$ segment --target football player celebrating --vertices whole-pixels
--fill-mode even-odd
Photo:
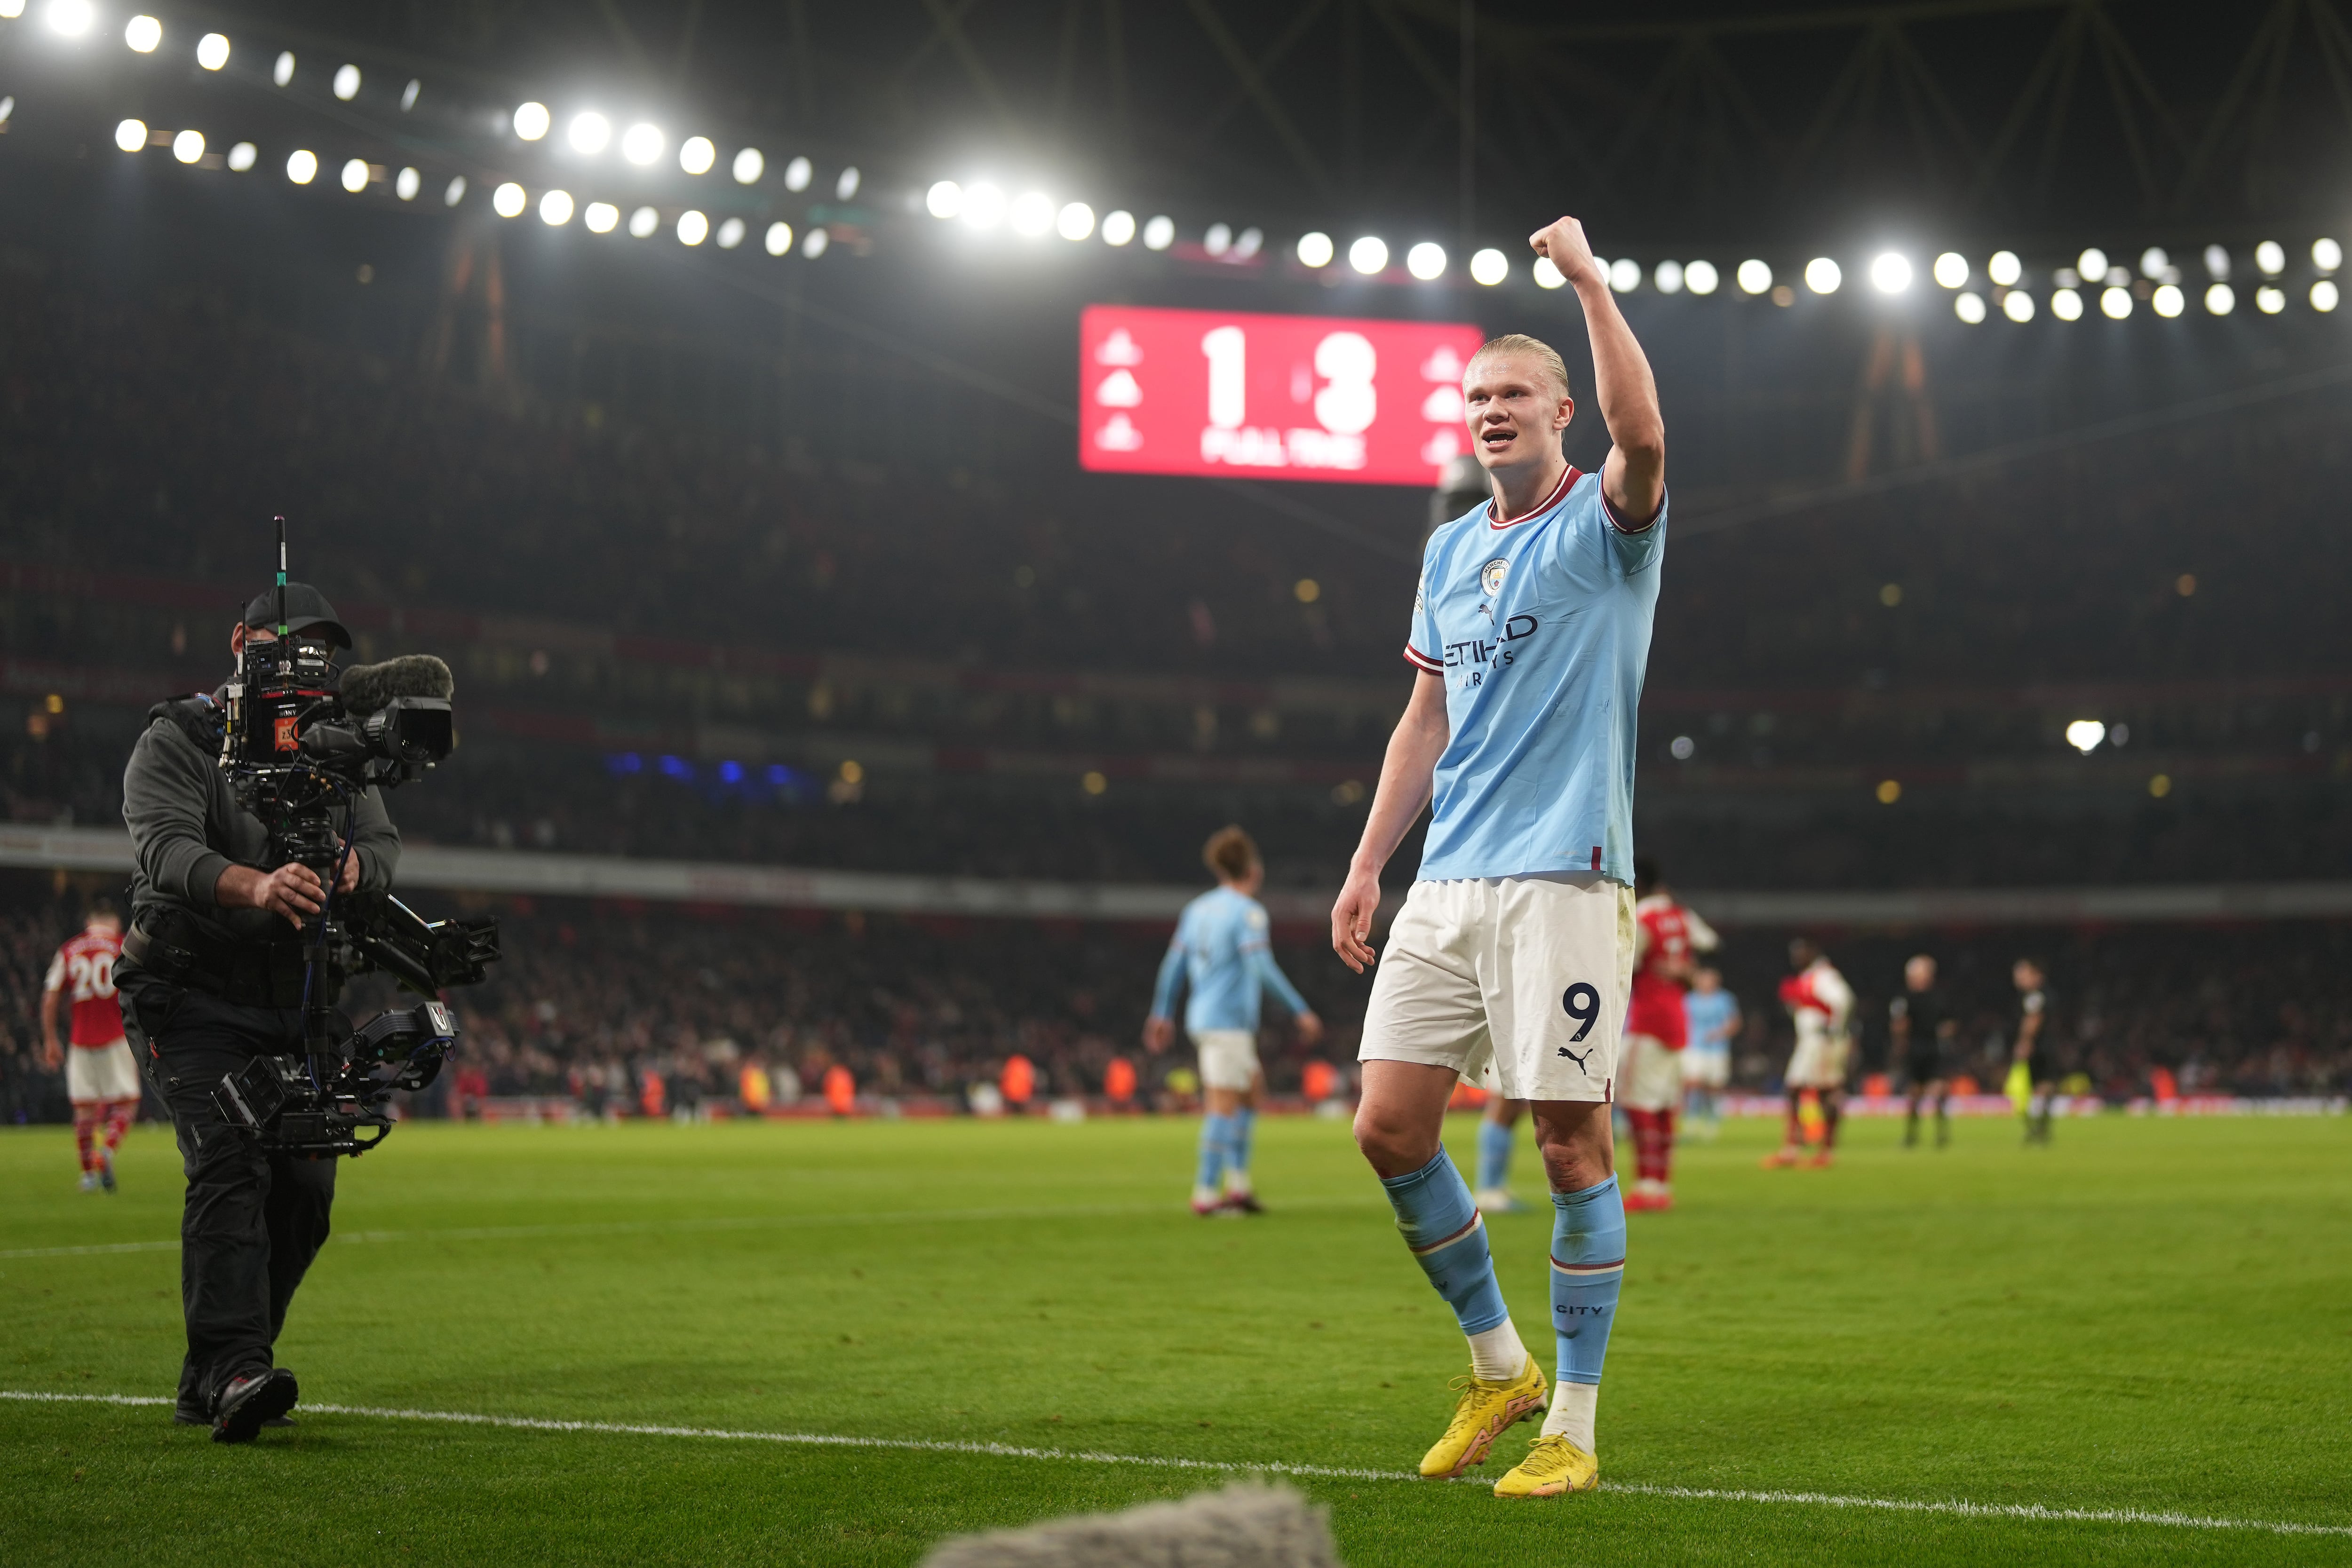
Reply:
[[[1793,1020],[1797,1041],[1783,1079],[1789,1106],[1783,1146],[1762,1161],[1766,1168],[1806,1164],[1817,1169],[1832,1165],[1851,1047],[1850,1023],[1855,998],[1850,986],[1815,943],[1801,936],[1790,944],[1790,965],[1797,972],[1781,982],[1780,997]],[[1822,1134],[1819,1151],[1806,1160],[1808,1107],[1817,1113]]]
[[[1248,1174],[1254,1122],[1265,1079],[1255,1051],[1262,992],[1272,991],[1291,1013],[1301,1038],[1310,1046],[1322,1036],[1322,1022],[1271,958],[1266,912],[1255,897],[1264,880],[1264,866],[1254,841],[1239,826],[1227,826],[1209,838],[1202,857],[1221,885],[1187,904],[1159,973],[1152,1010],[1145,1030],[1145,1046],[1156,1055],[1174,1039],[1173,1009],[1179,985],[1190,985],[1185,1024],[1197,1051],[1205,1103],[1192,1207],[1196,1215],[1263,1212]]]
[[[1493,499],[1435,530],[1427,542],[1406,656],[1417,673],[1406,710],[1391,737],[1364,831],[1331,917],[1334,951],[1360,973],[1376,961],[1370,939],[1383,865],[1425,806],[1433,807],[1421,867],[1389,934],[1363,1022],[1358,1144],[1386,1189],[1407,1246],[1468,1337],[1472,1364],[1446,1430],[1421,1461],[1423,1476],[1450,1477],[1483,1460],[1500,1433],[1546,1402],[1547,1381],[1511,1325],[1479,1213],[1440,1138],[1454,1086],[1492,1066],[1500,1095],[1527,1102],[1554,1204],[1549,1280],[1559,1378],[1538,1439],[1495,1488],[1502,1498],[1542,1497],[1597,1486],[1596,1396],[1623,1269],[1625,1228],[1609,1122],[1633,952],[1632,810],[1637,718],[1667,527],[1663,423],[1652,373],[1576,219],[1563,217],[1530,238],[1581,300],[1602,418],[1614,444],[1598,476],[1568,465],[1560,441],[1576,410],[1559,354],[1526,336],[1495,338],[1474,354],[1463,378],[1470,439]]]
[[[98,899],[88,907],[85,930],[58,949],[47,972],[40,1014],[47,1066],[51,1070],[65,1064],[83,1191],[116,1191],[115,1153],[140,1105],[141,1089],[136,1062],[127,1041],[112,973],[121,951],[122,920],[110,903]],[[60,1006],[70,1001],[69,1047],[61,1052],[57,1034]]]
[[[1714,950],[1719,940],[1704,921],[1675,900],[1654,860],[1638,856],[1635,862],[1636,956],[1626,1029],[1623,1103],[1636,1145],[1637,1181],[1635,1192],[1624,1200],[1628,1210],[1664,1210],[1672,1207],[1671,1166],[1677,1110],[1684,1094],[1683,1054],[1688,1040],[1684,999],[1691,980],[1694,953]]]

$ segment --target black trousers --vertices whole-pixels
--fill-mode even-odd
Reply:
[[[265,1155],[252,1136],[224,1123],[210,1096],[222,1079],[260,1054],[301,1053],[302,1034],[299,1010],[242,1007],[199,991],[169,986],[127,964],[116,969],[117,988],[132,1005],[125,1010],[126,1033],[173,1119],[187,1183],[182,1228],[182,1283],[187,1348],[178,1391],[179,1413],[207,1419],[218,1390],[239,1374],[268,1367],[291,1298],[329,1233],[336,1162]]]

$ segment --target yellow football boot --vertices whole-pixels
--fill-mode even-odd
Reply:
[[[1443,1437],[1425,1454],[1419,1471],[1425,1478],[1451,1478],[1484,1460],[1494,1441],[1509,1427],[1543,1406],[1548,1384],[1531,1355],[1517,1379],[1487,1383],[1470,1375],[1454,1379],[1448,1386],[1461,1391],[1454,1413]]]
[[[1567,1492],[1597,1490],[1599,1471],[1597,1457],[1574,1446],[1565,1436],[1544,1436],[1537,1437],[1525,1458],[1496,1483],[1494,1495],[1504,1500],[1556,1496]]]

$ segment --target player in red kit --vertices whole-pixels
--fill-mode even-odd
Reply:
[[[1622,1097],[1635,1145],[1638,1181],[1624,1205],[1630,1210],[1663,1210],[1672,1207],[1671,1163],[1677,1110],[1684,1095],[1682,1054],[1688,1039],[1684,1000],[1694,969],[1694,953],[1714,950],[1717,936],[1695,913],[1677,904],[1654,860],[1638,856],[1635,862],[1635,957],[1625,1030],[1630,1062],[1624,1073]]]
[[[41,1008],[46,1064],[52,1070],[64,1061],[85,1191],[115,1191],[114,1153],[137,1111],[142,1097],[137,1067],[126,1039],[112,972],[121,951],[122,921],[111,904],[100,899],[90,905],[83,932],[58,948],[47,971]],[[71,1009],[69,1046],[61,1051],[58,1036],[59,1007],[68,1001]]]

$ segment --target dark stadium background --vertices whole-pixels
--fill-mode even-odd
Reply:
[[[464,746],[445,770],[391,802],[412,843],[1083,883],[1192,883],[1204,834],[1237,820],[1264,841],[1286,916],[1279,955],[1348,1048],[1364,993],[1298,912],[1337,883],[1410,674],[1398,656],[1428,498],[1417,491],[1082,476],[1073,459],[1076,310],[1089,301],[1461,319],[1555,338],[1587,377],[1572,297],[1464,280],[1465,239],[1505,247],[1564,208],[1610,256],[1767,258],[1785,281],[1813,254],[2019,250],[2032,287],[2092,243],[2125,264],[2159,244],[2201,285],[2201,248],[2285,245],[2287,312],[2154,318],[2106,322],[1963,325],[1924,275],[1897,308],[1849,282],[1829,298],[1626,295],[1669,417],[1675,524],[1643,710],[1637,834],[1704,913],[1710,894],[1808,894],[1874,1027],[1906,951],[1943,954],[1983,1043],[2000,1029],[2012,956],[2047,956],[2068,1065],[2119,1103],[2176,1082],[2253,1095],[2343,1095],[2352,1085],[2347,875],[2352,648],[2343,633],[2344,320],[2307,308],[2310,241],[2339,223],[2325,49],[2292,50],[2252,22],[2190,6],[1946,6],[1801,25],[1780,8],[1663,8],[1650,26],[1604,26],[1595,8],[1488,7],[1482,60],[1544,103],[1481,126],[1452,111],[1453,6],[1363,2],[1223,17],[1136,6],[247,7],[234,30],[303,58],[292,93],[126,64],[111,37],[20,86],[0,154],[0,800],[17,826],[116,823],[121,761],[151,701],[220,680],[233,607],[265,581],[270,515],[292,519],[296,575],[321,585],[373,654],[431,650],[456,667]],[[1058,1095],[1087,1096],[1136,1039],[1164,925],[581,902],[497,895],[512,957],[464,1007],[483,1088],[560,1098],[648,1072],[729,1094],[732,1049],[815,1076],[838,1061],[875,1100],[953,1103],[1018,1050]],[[123,114],[441,168],[530,161],[479,127],[487,110],[652,81],[667,122],[769,152],[761,200],[836,235],[821,259],[613,240],[426,199],[413,204],[117,152],[109,132]],[[908,193],[989,162],[1048,168],[1096,205],[1176,214],[1180,249],[975,246],[904,207]],[[1842,921],[1833,894],[2304,885],[2321,913],[2295,919]],[[39,972],[101,873],[7,869],[0,1111],[16,1120],[64,1110],[37,1061]],[[1455,269],[1426,287],[1186,258],[1208,222],[1263,225],[1274,252],[1309,227],[1444,239]],[[1782,920],[1727,921],[1727,968],[1752,1019],[1742,1081],[1774,1081]],[[1916,341],[1923,385],[1867,375],[1884,333]],[[1558,175],[1531,188],[1490,172],[1526,147],[1559,147]],[[339,121],[320,73],[348,56],[369,83]],[[819,170],[804,198],[773,188],[793,152]],[[1589,467],[1604,449],[1589,403],[1570,448]],[[2115,738],[2082,756],[2062,732],[2085,717]],[[828,201],[835,172],[856,163],[866,198]],[[426,86],[409,121],[385,98],[413,75]]]

